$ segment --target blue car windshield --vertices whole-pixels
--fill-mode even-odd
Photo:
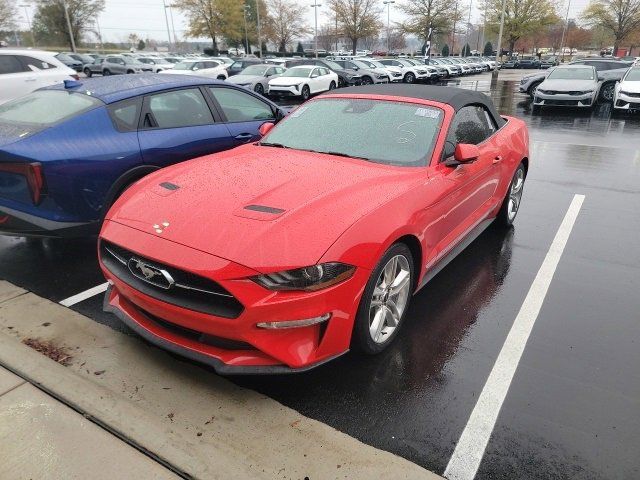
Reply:
[[[80,93],[57,90],[42,90],[0,105],[0,123],[6,123],[16,125],[26,125],[46,128],[52,125],[83,113],[103,104],[99,99]]]
[[[317,99],[304,105],[295,110],[272,130],[261,144],[268,146],[318,152],[357,158],[383,164],[403,166],[425,166],[430,159],[442,123],[443,113],[441,109],[429,106],[403,102],[345,98]],[[325,122],[328,117],[332,122]],[[321,130],[317,125],[324,125]]]

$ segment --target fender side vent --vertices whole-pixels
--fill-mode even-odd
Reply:
[[[174,191],[180,188],[178,185],[168,182],[164,182],[160,184],[160,186],[168,190]]]
[[[284,212],[285,210],[273,207],[266,206],[260,205],[249,205],[244,207],[244,209],[249,210],[256,211],[264,213],[276,214],[280,214]]]

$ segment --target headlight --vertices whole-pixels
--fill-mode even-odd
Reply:
[[[330,262],[317,265],[256,276],[249,278],[266,289],[275,291],[290,290],[317,291],[338,283],[351,277],[356,269],[353,266],[337,262]]]

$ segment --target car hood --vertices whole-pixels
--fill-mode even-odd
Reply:
[[[244,84],[255,83],[259,81],[266,77],[264,77],[257,75],[236,75],[227,80],[231,83],[236,84]]]
[[[619,89],[627,92],[634,93],[640,93],[640,81],[624,81],[619,84]]]
[[[304,82],[310,79],[307,77],[299,77],[281,76],[279,77],[270,79],[268,83],[271,85],[296,85]]]
[[[246,145],[229,151],[203,157],[166,168],[146,177],[124,193],[107,215],[110,220],[171,241],[230,260],[261,272],[299,267],[316,263],[343,232],[369,212],[425,180],[426,175],[417,174],[415,169],[390,166],[336,156],[254,145]],[[170,225],[158,233],[154,227],[165,222]]]
[[[173,69],[163,70],[158,73],[161,74],[169,74],[176,75],[174,74],[185,75],[197,75],[197,71],[176,69],[174,67]]]
[[[560,79],[556,80],[551,79],[547,79],[537,88],[544,90],[550,90],[563,92],[566,91],[577,91],[596,88],[597,80],[564,80]]]

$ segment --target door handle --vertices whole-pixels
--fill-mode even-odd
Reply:
[[[254,135],[250,133],[243,133],[236,136],[235,135],[235,139],[240,140],[250,140]]]
[[[493,164],[496,164],[502,161],[503,159],[503,157],[499,155],[496,155],[493,160]]]
[[[29,82],[34,82],[38,79],[34,77],[30,77],[32,78],[28,78],[24,81]]]

